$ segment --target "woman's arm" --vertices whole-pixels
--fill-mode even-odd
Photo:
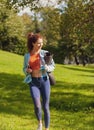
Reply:
[[[55,67],[55,64],[53,59],[52,58],[51,64],[45,64],[45,68],[47,72],[51,72],[54,71]]]

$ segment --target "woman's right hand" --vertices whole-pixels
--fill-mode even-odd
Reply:
[[[32,70],[30,66],[28,64],[28,66],[26,70],[27,73],[32,73]]]
[[[26,70],[27,73],[32,73],[32,70],[29,66]]]

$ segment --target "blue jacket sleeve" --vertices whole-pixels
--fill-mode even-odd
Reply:
[[[28,73],[26,71],[28,65],[28,61],[27,57],[28,59],[28,54],[25,54],[24,57],[23,70],[24,74],[27,75]]]
[[[47,65],[46,64],[46,68],[47,72],[51,72],[54,71],[55,67],[55,64],[53,59],[52,58],[51,64]]]
[[[52,60],[50,64],[45,64],[45,68],[47,72],[51,72],[54,71],[55,67],[55,63],[53,57]],[[43,54],[44,56],[46,52],[49,52],[47,50],[43,50]]]

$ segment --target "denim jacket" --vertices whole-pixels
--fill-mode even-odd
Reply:
[[[31,74],[27,73],[26,70],[27,69],[30,56],[30,53],[26,53],[24,56],[24,62],[23,67],[23,71],[26,76],[24,80],[25,83],[29,83],[32,82],[32,78]],[[52,72],[54,70],[55,66],[55,65],[53,58],[50,65],[48,65],[48,72]],[[44,57],[45,53],[49,51],[43,50],[41,50],[40,53],[40,58],[43,64],[44,63],[45,65]]]

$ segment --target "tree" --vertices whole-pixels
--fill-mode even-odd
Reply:
[[[76,58],[76,60],[78,56],[79,57],[81,62],[82,62],[85,66],[87,57],[90,58],[90,57],[87,52],[88,48],[92,47],[90,41],[94,41],[93,37],[92,32],[94,32],[93,27],[94,26],[93,23],[94,22],[92,18],[94,17],[93,14],[94,13],[89,13],[93,11],[91,5],[94,4],[90,1],[87,3],[86,3],[81,0],[76,1],[74,0],[70,0],[68,3],[67,7],[64,14],[62,14],[62,19],[61,28],[62,28],[61,32],[63,45],[61,41],[61,46],[65,51],[65,48],[68,52],[66,56],[71,56]],[[93,40],[90,40],[91,39]]]
[[[24,29],[23,20],[22,22],[21,17],[17,16],[17,13],[16,15],[15,10],[8,8],[7,2],[3,1],[1,3],[0,1],[1,6],[0,7],[3,7],[1,8],[0,9],[0,20],[1,18],[0,25],[0,39],[1,37],[0,43],[0,47],[1,49],[9,51],[18,53],[18,46],[24,47],[24,34],[23,36]],[[21,54],[20,50],[19,53]]]
[[[81,64],[85,65],[87,61],[89,63],[94,62],[94,43],[93,45],[94,39],[94,11],[94,7],[93,0],[76,0],[78,1],[72,0],[66,0],[60,1],[62,0],[57,0],[57,3],[59,3],[59,8],[57,8],[52,5],[51,4],[51,0],[44,6],[43,1],[39,0],[20,0],[22,1],[16,0],[10,0],[6,2],[5,0],[1,0],[0,5],[0,11],[0,16],[1,20],[0,25],[0,38],[1,36],[0,48],[5,49],[7,49],[7,46],[9,51],[17,52],[21,52],[16,48],[25,48],[26,44],[26,36],[29,31],[37,32],[39,28],[45,39],[44,38],[45,47],[54,52],[57,58],[56,61],[60,62],[62,63],[66,57],[71,60],[75,59],[76,64],[83,63]],[[19,11],[19,7],[24,8],[25,6],[29,6],[34,13],[34,15],[30,16],[29,17],[26,13],[22,16],[17,16],[17,12]],[[62,1],[66,1],[64,9]],[[26,51],[26,48],[22,50]],[[35,6],[33,5],[35,2]],[[48,0],[46,0],[47,3]]]
[[[58,46],[58,41],[59,41],[61,37],[60,36],[60,24],[61,20],[59,10],[57,9],[52,8],[48,7],[49,8],[46,8],[42,10],[41,10],[40,14],[41,12],[41,18],[42,18],[41,22],[43,33],[45,36],[47,41],[47,45]]]

